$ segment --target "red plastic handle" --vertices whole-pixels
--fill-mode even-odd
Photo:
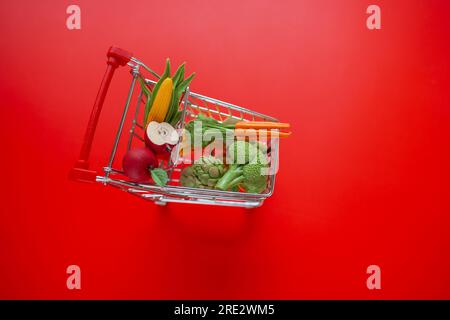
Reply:
[[[72,180],[87,182],[95,182],[97,172],[94,170],[89,170],[89,157],[95,132],[106,95],[110,85],[112,78],[117,67],[126,65],[132,59],[132,54],[122,49],[112,46],[107,53],[107,68],[98,92],[91,114],[83,142],[79,158],[70,172],[69,177]]]

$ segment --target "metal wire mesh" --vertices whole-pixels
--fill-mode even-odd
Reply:
[[[124,134],[123,128],[127,119],[131,116],[126,144],[126,150],[130,149],[133,144],[143,144],[145,131],[143,121],[145,98],[142,89],[136,89],[135,83],[138,77],[142,77],[139,67],[146,66],[134,57],[131,64],[133,77],[123,114],[108,165],[104,167],[105,174],[97,177],[97,181],[120,189],[145,199],[154,201],[158,204],[164,204],[168,202],[205,204],[244,207],[250,208],[261,205],[263,201],[273,193],[275,182],[275,174],[270,176],[266,192],[259,194],[183,187],[179,185],[179,178],[181,167],[178,157],[160,165],[168,170],[170,180],[167,186],[163,187],[148,183],[139,183],[128,181],[119,167],[114,162],[119,142]],[[277,119],[216,99],[192,92],[188,88],[182,98],[179,106],[182,116],[175,129],[182,130],[187,122],[193,120],[201,113],[218,120],[223,121],[230,117],[244,121],[277,121]],[[271,143],[269,157],[273,167],[278,165],[278,143],[276,139]],[[156,81],[144,78],[151,91]],[[131,99],[135,95],[134,110],[130,111]],[[175,154],[179,155],[178,149]]]

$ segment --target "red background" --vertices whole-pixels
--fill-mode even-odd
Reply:
[[[3,152],[1,157],[0,298],[156,298],[285,298],[292,299],[315,298],[450,298],[449,85],[449,1],[331,1],[107,1],[0,1],[0,31],[2,43],[0,54],[0,134]],[[186,60],[188,72],[197,71],[192,90],[269,114],[292,124],[294,136],[281,142],[281,163],[275,193],[257,210],[171,204],[164,209],[111,188],[70,182],[66,177],[78,154],[87,121],[105,66],[105,53],[111,44],[119,45],[161,72],[165,57],[171,57],[174,65]],[[101,117],[92,155],[93,167],[99,168],[106,163],[131,77],[123,68],[115,76]],[[366,7],[377,3],[382,9],[382,29],[373,31],[366,29]],[[370,291],[366,286],[366,268],[373,263],[382,267],[382,289]],[[66,7],[72,3],[81,6],[82,30],[66,29]],[[81,266],[82,290],[66,289],[66,267],[72,263]]]

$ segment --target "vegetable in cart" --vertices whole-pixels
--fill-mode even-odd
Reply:
[[[204,157],[199,159],[196,163],[183,169],[181,173],[180,180],[181,185],[187,187],[191,187],[207,189],[213,189],[218,181],[223,175],[226,170],[224,165],[222,161],[213,157]]]
[[[162,75],[151,92],[141,77],[140,80],[141,86],[147,98],[144,114],[144,124],[147,125],[150,121],[167,122],[174,126],[180,120],[181,113],[178,109],[180,98],[194,77],[195,73],[191,74],[188,78],[184,79],[185,67],[184,63],[179,67],[172,78],[170,60],[167,58],[165,69]]]
[[[203,137],[202,144],[202,148],[214,141],[214,137],[208,137],[205,133],[209,130],[214,129],[219,131],[222,134],[223,140],[227,134],[237,136],[251,136],[252,132],[256,136],[264,134],[269,138],[273,134],[270,130],[272,129],[277,130],[290,128],[290,125],[286,123],[281,123],[265,121],[243,121],[230,117],[222,122],[210,117],[203,115],[205,114],[199,113],[196,119],[189,121],[184,128],[189,132],[191,140],[191,145],[193,145],[195,135]],[[292,133],[288,132],[277,132],[278,137],[287,137]]]
[[[267,155],[262,147],[258,144],[240,140],[238,140],[230,145],[227,153],[232,162],[223,176],[216,184],[215,188],[221,190],[234,190],[238,186],[242,186],[246,192],[255,193],[261,193],[267,188],[267,175],[262,174],[264,169],[267,169],[268,165]]]

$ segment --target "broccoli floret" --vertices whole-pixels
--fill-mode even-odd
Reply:
[[[267,185],[267,176],[262,174],[262,170],[266,168],[267,166],[263,164],[259,163],[253,164],[248,164],[243,167],[243,173],[244,179],[242,185],[247,192],[252,193],[261,193],[266,189]]]
[[[237,141],[229,146],[228,156],[231,155],[234,162],[230,165],[228,169],[221,179],[216,183],[216,188],[222,190],[227,190],[234,189],[237,185],[242,184],[247,192],[256,193],[262,192],[266,187],[267,176],[261,174],[261,169],[267,166],[267,158],[266,154],[258,150],[258,147],[245,141]]]
[[[227,155],[229,163],[238,164],[244,164],[249,163],[253,161],[257,155],[258,151],[258,147],[254,144],[241,140],[239,140],[234,142],[229,146]]]
[[[231,164],[233,165],[230,165],[225,173],[222,178],[218,180],[217,184],[215,186],[216,189],[223,190],[228,190],[233,188],[243,181],[244,179],[243,175],[242,174],[242,165],[235,164]]]

